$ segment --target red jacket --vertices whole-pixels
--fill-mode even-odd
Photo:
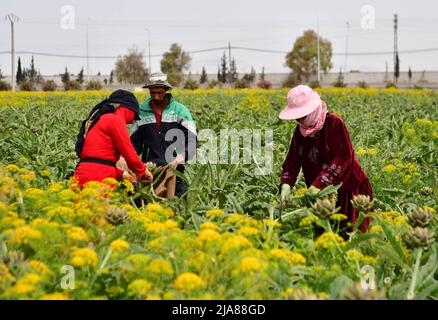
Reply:
[[[125,158],[128,166],[138,177],[144,175],[146,168],[144,164],[138,156],[131,142],[126,124],[132,123],[134,119],[134,112],[127,108],[121,107],[114,112],[102,115],[98,122],[87,133],[82,152],[80,158],[98,158],[108,160],[114,163],[118,161],[121,155]],[[79,186],[91,181],[100,181],[106,178],[114,178],[118,180],[122,180],[123,170],[105,164],[84,162],[79,164],[75,171],[74,175],[79,181]]]
[[[304,137],[297,126],[293,136],[288,154],[284,163],[280,180],[281,184],[286,183],[292,186],[295,184],[299,172],[302,167],[307,187],[311,185],[321,189],[329,185],[336,185],[342,182],[342,186],[339,191],[352,190],[368,179],[360,165],[354,151],[347,128],[340,117],[332,113],[328,113],[323,128],[312,137]]]

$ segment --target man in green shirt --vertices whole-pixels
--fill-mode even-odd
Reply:
[[[143,103],[140,107],[141,120],[134,121],[132,132],[131,140],[137,152],[141,157],[143,162],[152,162],[159,166],[169,165],[175,168],[180,172],[184,172],[184,163],[193,158],[196,152],[197,137],[196,128],[190,112],[187,107],[177,101],[169,91],[172,87],[167,80],[167,75],[163,74],[152,74],[148,82],[143,88],[149,89],[150,94],[150,98]],[[177,177],[175,195],[180,196],[187,191],[187,184],[181,178]]]

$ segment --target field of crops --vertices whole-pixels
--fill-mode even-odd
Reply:
[[[74,153],[75,138],[81,122],[94,104],[101,100],[109,92],[0,93],[0,299],[434,299],[438,298],[437,198],[438,194],[438,93],[430,91],[335,89],[320,89],[329,110],[342,116],[348,128],[359,160],[372,183],[374,195],[371,230],[365,234],[355,230],[347,240],[339,236],[339,223],[347,217],[341,212],[321,213],[316,209],[320,198],[333,197],[336,188],[328,188],[316,195],[308,194],[302,177],[293,190],[293,202],[283,209],[278,202],[279,174],[296,124],[278,120],[278,113],[286,103],[286,91],[263,90],[175,91],[174,96],[191,110],[198,130],[210,129],[217,133],[223,128],[273,130],[273,160],[272,173],[255,175],[256,163],[187,165],[185,175],[190,187],[186,197],[169,201],[158,201],[147,186],[132,196],[132,184],[112,181],[93,183],[82,189],[69,180],[78,160]],[[147,98],[147,93],[138,93],[139,102]]]

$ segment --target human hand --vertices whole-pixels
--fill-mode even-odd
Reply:
[[[124,171],[123,174],[123,179],[126,180],[130,181],[132,183],[137,182],[137,179],[127,171]]]
[[[146,171],[142,177],[140,177],[140,183],[145,184],[150,184],[153,180],[153,175],[150,171],[146,169]]]
[[[283,205],[289,203],[290,201],[291,188],[290,187],[288,184],[283,184],[281,185],[281,189],[280,198],[281,202]]]
[[[176,158],[171,162],[170,161],[169,166],[175,169],[178,165],[184,163],[185,159],[184,155],[180,154],[178,154]]]

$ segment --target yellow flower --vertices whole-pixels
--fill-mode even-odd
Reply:
[[[111,249],[115,252],[122,252],[128,250],[129,248],[130,247],[128,242],[124,240],[120,239],[119,239],[112,241],[110,245]]]
[[[433,208],[428,206],[424,206],[423,208],[428,211],[432,214],[435,214],[436,212],[437,211]]]
[[[432,127],[433,125],[432,121],[431,121],[427,119],[416,119],[415,123],[423,126]]]
[[[47,266],[47,265],[40,261],[36,260],[30,260],[28,263],[32,272],[42,274],[44,275],[50,273],[50,269]]]
[[[128,285],[128,292],[132,295],[138,295],[144,297],[146,297],[147,293],[151,290],[152,286],[147,280],[143,279],[137,279],[133,281]]]
[[[46,170],[42,170],[39,172],[42,177],[51,177],[51,175],[50,171]]]
[[[326,232],[320,236],[315,242],[316,249],[317,248],[326,249],[330,249],[335,247],[337,246],[341,247],[346,245],[346,243],[342,237],[335,233],[331,232]]]
[[[163,216],[169,218],[173,217],[174,215],[173,209],[164,207],[158,203],[151,203],[146,206],[145,211],[158,214],[159,216]]]
[[[36,179],[35,173],[30,171],[26,173],[20,175],[20,177],[23,181],[28,182],[32,181]]]
[[[7,266],[7,265],[2,262],[0,262],[0,285],[7,281],[14,281],[15,278],[12,276]]]
[[[167,260],[161,259],[153,259],[149,264],[147,268],[148,271],[156,275],[160,275],[173,276],[174,271],[172,265]]]
[[[48,217],[61,216],[71,219],[75,217],[75,211],[71,208],[64,206],[58,206],[60,205],[49,208],[48,209],[47,213]]]
[[[334,214],[330,216],[330,220],[341,221],[348,219],[348,217],[346,215],[339,213],[335,214]]]
[[[0,203],[0,212],[7,212],[8,210],[8,206],[5,204],[1,202]]]
[[[42,282],[42,277],[36,274],[32,273],[31,273],[24,276],[18,280],[15,284],[15,285],[5,292],[5,295],[9,297],[19,296],[21,295],[25,295],[32,292],[36,290],[36,285]]]
[[[86,241],[88,240],[88,236],[86,232],[83,228],[79,227],[73,227],[68,230],[67,231],[67,237],[72,240],[75,241]]]
[[[134,192],[135,190],[135,188],[131,181],[130,181],[126,179],[124,181],[123,179],[123,184],[128,192]]]
[[[377,259],[369,256],[363,255],[362,253],[355,249],[351,249],[346,252],[346,258],[351,261],[356,262],[360,264],[368,265],[375,264],[377,263]]]
[[[70,300],[69,296],[67,294],[63,293],[56,292],[54,293],[45,294],[38,299],[40,300]]]
[[[374,225],[370,228],[370,232],[377,233],[383,233],[383,228],[379,225]]]
[[[97,265],[98,260],[96,252],[93,249],[89,248],[78,248],[74,247],[72,248],[73,256],[71,259],[71,263],[75,266],[79,266],[79,267],[88,265],[93,266],[93,267]]]
[[[26,244],[33,240],[36,240],[41,238],[41,232],[30,227],[30,226],[25,225],[16,228],[12,230],[6,230],[4,233],[11,236],[8,242],[22,244]]]
[[[299,189],[295,191],[294,195],[296,196],[300,196],[304,195],[307,191],[308,189],[304,187],[305,188],[299,188]]]
[[[310,226],[314,223],[320,220],[319,219],[316,215],[310,214],[308,215],[302,219],[301,220],[299,224],[300,227],[306,227]]]
[[[166,239],[165,237],[158,237],[148,242],[147,246],[148,248],[158,252],[162,250],[163,248],[164,243]]]
[[[26,197],[29,198],[36,199],[45,195],[45,191],[40,189],[34,188],[30,188],[26,190],[25,190],[23,194],[25,198]]]
[[[217,230],[217,226],[214,222],[208,221],[203,223],[202,223],[200,227],[201,230],[210,229]]]
[[[294,265],[304,265],[306,264],[306,260],[304,256],[302,254],[284,249],[273,249],[269,251],[269,255],[273,258],[279,260],[283,260],[287,262],[289,264],[293,266]]]
[[[403,183],[408,183],[412,180],[412,176],[410,175],[404,175],[403,178]]]
[[[382,172],[392,172],[398,169],[397,168],[397,167],[391,164],[389,165],[388,165],[382,168]]]
[[[138,254],[133,254],[129,255],[126,259],[131,263],[132,263],[135,268],[144,268],[150,260],[151,259],[148,255],[142,254],[136,253]]]
[[[73,191],[69,189],[64,189],[58,193],[58,196],[61,202],[75,201],[78,197],[78,195]]]
[[[48,188],[47,189],[48,192],[55,193],[60,192],[63,188],[63,186],[61,182],[54,182],[50,183]]]
[[[246,238],[242,236],[238,235],[231,235],[223,244],[221,249],[221,253],[224,254],[229,252],[233,250],[240,249],[245,247],[249,247],[251,246],[251,242]]]
[[[242,226],[237,230],[237,234],[239,234],[245,236],[249,236],[256,235],[260,233],[260,230],[256,228],[248,226]]]
[[[262,265],[258,259],[254,257],[245,257],[240,263],[237,270],[243,273],[254,273],[262,270]]]
[[[361,156],[363,156],[367,154],[367,153],[366,149],[362,148],[359,148],[356,153]]]
[[[150,222],[152,223],[146,225],[146,231],[157,234],[167,230],[177,229],[178,227],[176,222],[172,220],[168,220],[163,223],[161,222]]]
[[[210,218],[218,216],[224,215],[224,210],[222,209],[210,209],[212,210],[208,210],[205,214],[206,217]]]
[[[270,219],[263,219],[263,224],[268,227],[271,227],[276,228],[281,227],[281,223],[278,222]]]
[[[192,290],[204,288],[206,285],[205,281],[202,278],[195,274],[190,272],[186,272],[179,275],[175,281],[175,287],[177,290],[184,291],[192,291]]]
[[[19,171],[20,169],[17,165],[13,164],[9,164],[7,165],[3,168],[7,171],[14,173]]]
[[[220,238],[220,234],[216,231],[212,229],[204,229],[206,230],[201,230],[198,236],[198,240],[202,243],[206,243],[215,241],[219,239]]]

